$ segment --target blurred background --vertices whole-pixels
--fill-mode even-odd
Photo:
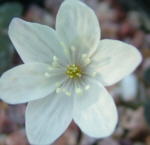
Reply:
[[[150,0],[81,0],[83,1],[93,8],[100,22],[102,31],[102,38],[111,38],[121,40],[134,45],[140,50],[143,56],[143,61],[135,73],[127,77],[117,84],[109,88],[108,89],[114,98],[119,112],[119,122],[115,132],[111,137],[98,140],[85,136],[73,122],[68,129],[53,145],[150,145]],[[5,71],[12,67],[22,63],[20,58],[13,47],[7,35],[8,26],[12,18],[17,16],[32,22],[36,22],[54,27],[56,15],[59,7],[63,0],[0,0],[0,76]],[[0,145],[30,145],[26,139],[24,125],[24,115],[26,104],[22,105],[8,105],[1,101],[0,102]]]

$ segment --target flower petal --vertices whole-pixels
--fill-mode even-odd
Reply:
[[[139,52],[136,48],[131,45],[127,44],[117,40],[111,40],[107,39],[105,40],[101,40],[98,47],[96,55],[93,57],[93,61],[95,61],[95,67],[99,73],[99,74],[101,81],[103,84],[108,86],[113,84],[119,81],[126,76],[133,72],[141,62],[142,58],[141,54]]]
[[[90,91],[84,94],[85,95],[81,97],[83,98],[77,97],[75,95],[74,114],[73,119],[79,126],[83,132],[90,136],[95,137],[106,137],[110,135],[111,135],[115,128],[118,120],[118,117],[115,105],[113,100],[106,90],[100,83],[96,82],[95,85],[93,84],[92,88],[89,89],[93,92],[95,91],[95,93],[89,93]],[[97,101],[93,102],[89,101],[92,99],[90,98],[96,98],[98,97]]]
[[[69,125],[72,119],[72,105],[73,107],[72,99],[73,101],[72,97],[63,95],[60,93],[61,94],[57,94],[53,93],[52,95],[48,96],[45,98],[35,101],[29,103],[27,107],[26,114],[26,129],[28,138],[31,144],[45,145],[50,144],[56,140],[67,128]]]
[[[120,86],[119,88],[121,95],[122,99],[126,101],[133,101],[135,98],[136,100],[136,98],[138,91],[139,87],[137,76],[136,77],[133,73],[132,75],[130,75],[126,77],[120,82]]]
[[[22,59],[25,63],[32,62],[39,62],[50,63],[54,55],[58,56],[58,57],[63,55],[62,51],[62,47],[54,30],[47,26],[46,26],[39,24],[28,22],[25,21],[18,18],[14,18],[11,23],[9,27],[9,36],[11,40],[19,54]]]
[[[77,0],[66,0],[61,6],[57,15],[56,22],[56,30],[64,43],[65,44],[67,45],[68,49],[69,49],[73,47],[81,51],[82,50],[93,50],[97,47],[100,37],[100,30],[98,21],[96,16],[93,10],[87,6],[83,3]]]
[[[53,92],[56,88],[56,83],[57,83],[63,80],[63,77],[58,75],[51,77],[46,77],[45,74],[48,70],[48,66],[49,67],[47,64],[36,63],[32,63],[34,64],[24,64],[16,67],[8,71],[3,74],[0,80],[0,98],[6,102],[10,103],[11,104],[23,103],[40,98],[45,97],[49,94]]]

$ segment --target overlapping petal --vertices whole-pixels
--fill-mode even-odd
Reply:
[[[72,112],[73,102],[72,104],[73,99],[72,97],[63,95],[60,93],[61,94],[57,94],[53,93],[53,94],[48,96],[45,98],[35,101],[29,103],[27,107],[26,114],[26,127],[27,135],[29,140],[32,144],[43,145],[47,145],[52,143],[53,142],[66,130],[70,123],[72,119]]]
[[[94,54],[93,59],[95,67],[94,67],[99,73],[99,77],[101,81],[104,85],[111,85],[119,81],[125,77],[126,76],[133,72],[136,68],[141,62],[142,58],[140,53],[135,47],[117,40],[113,40],[105,39],[106,40],[101,40],[97,49],[97,51],[95,55]]]
[[[62,45],[60,43],[57,35],[55,31],[49,27],[47,26],[35,23],[27,22],[18,18],[14,18],[11,23],[9,27],[9,36],[17,51],[22,59],[25,63],[38,62],[50,63],[54,55],[60,57],[64,56],[63,53]],[[62,61],[66,58],[64,57],[63,57]]]
[[[94,11],[87,6],[83,3],[77,0],[66,0],[61,6],[57,15],[56,24],[56,30],[57,32],[68,49],[71,49],[72,47],[76,49],[76,51],[91,51],[95,49],[98,44],[98,42],[100,38],[100,29],[98,21]]]
[[[33,63],[29,64],[25,64],[15,67],[12,69],[8,71],[3,74],[0,80],[0,98],[6,102],[12,104],[24,103],[29,101],[38,99],[44,97],[53,92],[56,88],[56,83],[63,81],[64,77],[63,79],[62,75],[58,75],[51,77],[46,77],[45,74],[48,70],[49,66],[45,64],[39,63]]]
[[[113,100],[106,90],[100,83],[96,82],[94,83],[96,84],[92,84],[92,87],[89,92],[86,93],[80,98],[75,96],[74,113],[74,114],[73,118],[82,131],[88,135],[94,137],[106,137],[110,135],[111,135],[115,128],[118,120],[118,117],[115,105]],[[94,100],[97,100],[94,102],[90,102],[91,98],[97,98]],[[90,93],[91,90],[92,93]]]

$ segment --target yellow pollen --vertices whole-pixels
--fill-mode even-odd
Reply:
[[[67,74],[69,78],[73,79],[74,78],[80,78],[82,75],[80,67],[74,64],[73,64],[67,67],[66,75]]]

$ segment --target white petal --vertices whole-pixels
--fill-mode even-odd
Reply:
[[[100,30],[98,21],[96,16],[93,10],[87,6],[83,3],[77,0],[66,0],[61,6],[57,15],[56,24],[56,30],[63,41],[67,46],[70,50],[71,47],[73,47],[78,50],[86,51],[89,50],[93,51],[98,44],[98,42],[100,38]]]
[[[100,41],[99,46],[97,49],[97,53],[96,54],[93,58],[93,61],[95,61],[95,67],[99,73],[100,74],[100,78],[103,84],[106,85],[111,85],[119,81],[126,76],[133,72],[141,62],[142,58],[140,52],[133,46],[122,42],[117,40],[111,40],[108,39]]]
[[[132,74],[133,75],[130,75],[126,77],[120,82],[120,86],[119,90],[121,91],[121,95],[123,99],[123,100],[128,101],[134,100],[135,99],[138,92],[138,81],[136,76]]]
[[[57,83],[63,80],[63,77],[61,76],[46,77],[44,73],[48,71],[48,65],[39,63],[35,63],[31,64],[24,64],[16,67],[8,71],[3,74],[0,80],[0,98],[6,102],[11,103],[9,104],[23,103],[40,98],[45,97],[49,94],[53,92],[56,88],[56,83]]]
[[[27,107],[26,114],[26,126],[27,136],[31,144],[46,145],[50,144],[53,142],[66,130],[70,123],[72,119],[72,105],[73,107],[72,100],[73,100],[72,97],[68,96],[64,96],[60,93],[61,94],[55,94],[53,93],[52,95],[48,96],[45,98],[35,101],[29,103]]]
[[[111,97],[103,86],[97,82],[94,83],[96,84],[92,84],[92,88],[90,88],[90,91],[86,93],[80,98],[75,96],[74,113],[73,119],[75,120],[75,121],[79,126],[83,132],[90,136],[98,138],[101,137],[106,137],[110,135],[111,135],[115,128],[118,120],[118,117],[115,105],[113,100],[112,97]],[[96,98],[97,101],[93,102],[89,101],[92,99],[90,98]],[[92,93],[89,92],[92,91]],[[98,96],[98,100],[97,98]]]
[[[51,62],[52,59],[54,55],[58,56],[59,58],[62,54],[62,47],[54,30],[47,26],[46,26],[39,24],[27,22],[18,18],[14,18],[11,23],[9,27],[9,36],[11,40],[19,54],[22,59],[25,63],[32,62],[42,62],[47,63]]]

